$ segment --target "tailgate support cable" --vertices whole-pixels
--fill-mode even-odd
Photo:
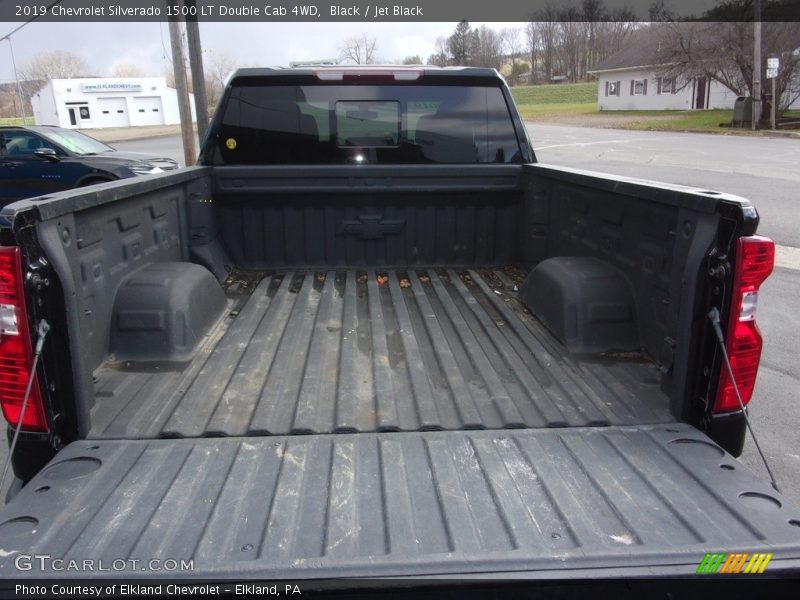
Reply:
[[[38,338],[35,348],[34,357],[25,394],[23,400],[17,425],[9,449],[0,479],[0,488],[1,490],[11,462],[12,456],[22,427],[23,417],[25,413],[36,374],[36,369],[45,340],[50,328],[49,324],[46,320],[42,319],[39,323],[37,328]]]
[[[772,487],[777,491],[780,492],[773,473],[761,448],[751,424],[740,394],[739,388],[734,375],[725,344],[723,335],[720,324],[720,312],[715,306],[707,315],[711,321],[723,355],[723,359],[731,382],[748,429],[752,437],[758,452],[770,477]]]

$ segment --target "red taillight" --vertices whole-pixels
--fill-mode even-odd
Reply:
[[[19,247],[0,247],[0,404],[6,420],[14,427],[18,424],[33,361],[33,354],[24,296],[21,256]],[[48,431],[38,379],[35,378],[32,387],[25,413],[22,417],[22,429],[28,431]]]
[[[773,271],[775,250],[774,241],[760,235],[738,238],[737,245],[729,321],[727,329],[726,346],[732,369],[744,405],[750,401],[755,385],[763,342],[755,320],[759,287]],[[718,413],[739,410],[740,406],[732,383],[726,367],[722,364],[714,411]]]

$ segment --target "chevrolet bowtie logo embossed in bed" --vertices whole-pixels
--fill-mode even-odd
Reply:
[[[699,574],[736,574],[743,573],[750,574],[763,573],[773,556],[773,553],[756,553],[750,554],[745,552],[743,553],[706,553],[695,572]]]
[[[342,235],[355,235],[362,239],[379,239],[387,235],[399,233],[403,228],[405,224],[405,219],[386,220],[380,215],[360,215],[357,220],[344,220],[340,223],[337,234]]]

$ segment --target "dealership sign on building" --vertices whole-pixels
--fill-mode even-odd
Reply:
[[[166,85],[166,77],[143,77],[52,79],[32,96],[31,101],[36,124],[58,126],[67,128],[88,129],[114,127],[173,125],[181,123],[176,90]]]
[[[142,91],[142,85],[138,83],[112,82],[93,82],[89,83],[82,83],[81,90],[85,93],[108,92],[138,92]]]

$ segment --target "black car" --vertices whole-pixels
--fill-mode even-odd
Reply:
[[[53,192],[141,175],[152,174],[179,168],[178,163],[171,159],[143,153],[121,152],[78,131],[50,126],[0,127],[0,206],[25,198],[33,197]]]

